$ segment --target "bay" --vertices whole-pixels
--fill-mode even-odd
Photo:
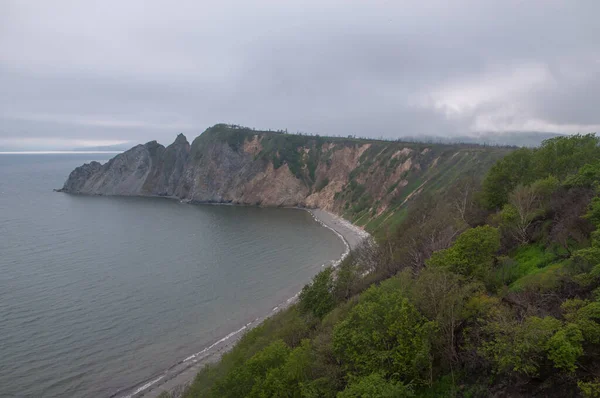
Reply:
[[[331,231],[320,226],[309,213],[295,209],[271,209],[229,206],[191,205],[160,198],[78,196],[52,192],[52,188],[60,188],[72,168],[92,160],[107,161],[111,154],[25,154],[19,155],[0,155],[0,395],[39,397],[107,397],[149,378],[260,316],[266,315],[277,305],[297,293],[324,264],[339,258],[345,249],[343,242]]]

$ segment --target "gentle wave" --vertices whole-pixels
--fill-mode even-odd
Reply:
[[[164,378],[164,376],[159,376],[159,377],[147,383],[140,387],[136,390],[130,395],[125,396],[124,398],[129,398],[145,390]]]

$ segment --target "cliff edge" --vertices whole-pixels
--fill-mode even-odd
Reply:
[[[341,215],[362,226],[370,222],[377,225],[411,198],[426,190],[442,189],[463,173],[473,170],[480,174],[508,152],[508,148],[399,142],[348,138],[294,135],[281,132],[259,131],[237,126],[218,124],[206,130],[190,144],[181,133],[171,145],[165,147],[154,141],[134,147],[103,164],[92,162],[78,167],[70,174],[61,191],[75,194],[106,195],[165,196],[198,203],[229,203],[268,206],[298,206],[325,209]]]

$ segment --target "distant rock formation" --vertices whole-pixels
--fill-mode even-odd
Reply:
[[[482,174],[496,160],[508,152],[508,148],[485,148],[474,145],[446,145],[295,135],[266,131],[257,131],[236,126],[220,124],[208,129],[190,144],[182,134],[166,148],[155,141],[136,146],[116,156],[104,165],[94,162],[78,167],[70,174],[61,191],[75,194],[112,195],[169,196],[192,202],[229,203],[269,206],[298,206],[323,208],[353,219],[360,217],[374,218],[394,207],[400,206],[407,200],[427,188],[440,189],[444,186],[443,182],[470,168]]]

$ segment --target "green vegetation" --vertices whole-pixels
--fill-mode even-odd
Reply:
[[[454,273],[470,277],[476,277],[483,278],[491,267],[494,258],[500,247],[500,236],[499,231],[495,228],[486,225],[467,230],[459,236],[450,248],[435,252],[426,263],[429,267],[442,267]]]
[[[599,140],[593,135],[553,138],[540,148],[515,151],[494,165],[481,185],[469,175],[458,174],[442,196],[424,195],[395,212],[390,210],[371,220],[368,225],[399,217],[398,227],[378,237],[378,244],[359,247],[336,270],[324,269],[302,292],[298,303],[252,330],[217,364],[206,366],[186,392],[185,397],[401,397],[568,396],[600,397],[600,243],[600,162]],[[345,195],[355,195],[358,203],[361,197],[358,180]]]
[[[314,277],[312,283],[304,287],[300,294],[300,301],[299,308],[302,313],[307,314],[311,314],[317,318],[321,318],[329,312],[335,307],[335,302],[332,294],[333,288],[333,269],[328,267]]]
[[[394,285],[395,281],[387,281],[379,287],[373,286],[363,293],[358,304],[352,308],[346,318],[334,327],[333,340],[333,350],[348,375],[367,376],[376,373],[392,380],[422,384],[427,382],[427,378],[432,365],[431,342],[436,326],[435,322],[427,321],[409,301]]]
[[[513,152],[495,164],[490,171],[484,184],[483,191],[485,203],[490,209],[497,209],[509,202],[509,194],[520,184],[529,185],[537,180],[546,178],[550,176],[561,180],[574,175],[581,169],[583,174],[589,175],[589,168],[593,165],[597,165],[600,158],[600,148],[598,144],[598,138],[592,134],[561,137],[548,140],[539,148],[522,148]]]

